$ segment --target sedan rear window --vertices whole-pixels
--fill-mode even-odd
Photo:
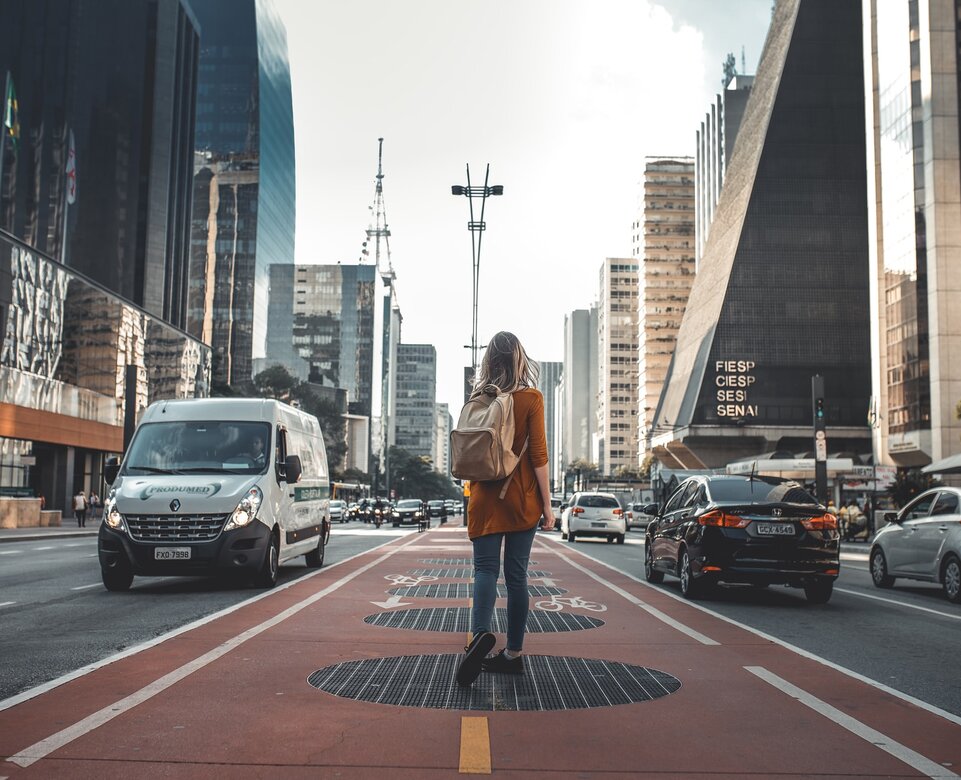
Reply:
[[[615,508],[620,506],[615,498],[596,495],[586,495],[579,498],[578,505],[582,507],[601,508]]]
[[[710,494],[713,500],[719,502],[782,503],[811,504],[816,505],[816,500],[795,481],[773,481],[756,478],[753,479],[724,479],[710,480],[709,485]]]

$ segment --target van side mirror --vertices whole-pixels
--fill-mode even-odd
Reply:
[[[120,459],[114,455],[106,459],[103,472],[106,483],[111,484],[115,481],[118,475],[120,467]]]
[[[296,455],[288,455],[284,464],[285,480],[288,484],[295,484],[300,480],[302,473],[302,466],[300,457]]]
[[[654,516],[658,515],[659,511],[659,507],[657,503],[653,503],[643,506],[642,512],[647,515]]]

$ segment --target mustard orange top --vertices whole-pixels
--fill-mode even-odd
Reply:
[[[543,508],[543,501],[533,468],[548,464],[548,456],[545,431],[544,401],[541,392],[534,388],[527,388],[513,393],[515,432],[512,450],[519,455],[529,436],[528,448],[521,459],[509,488],[502,500],[499,496],[505,480],[471,483],[468,507],[468,535],[471,539],[490,534],[528,530],[538,524]]]

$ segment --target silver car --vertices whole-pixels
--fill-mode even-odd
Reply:
[[[627,528],[625,515],[615,495],[610,493],[579,492],[574,494],[561,516],[561,537],[572,543],[578,538],[591,536],[607,538],[608,542],[624,543]]]
[[[890,513],[884,517],[888,523],[875,535],[870,554],[870,569],[874,584],[880,588],[891,588],[897,578],[902,578],[941,583],[948,599],[955,603],[961,603],[961,489],[942,487],[923,492],[898,513]]]

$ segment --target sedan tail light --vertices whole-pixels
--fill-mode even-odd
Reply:
[[[622,509],[618,508],[616,509],[614,509],[613,512],[614,515],[618,515],[622,514]]]
[[[826,513],[823,515],[802,520],[802,525],[808,530],[836,530],[838,526],[836,516],[830,513]]]
[[[715,510],[705,513],[697,518],[698,524],[706,526],[712,526],[738,528],[746,527],[752,520],[731,514],[725,513],[719,510]]]
[[[584,509],[580,507],[575,507],[571,509],[571,514],[580,514],[584,512]]]

